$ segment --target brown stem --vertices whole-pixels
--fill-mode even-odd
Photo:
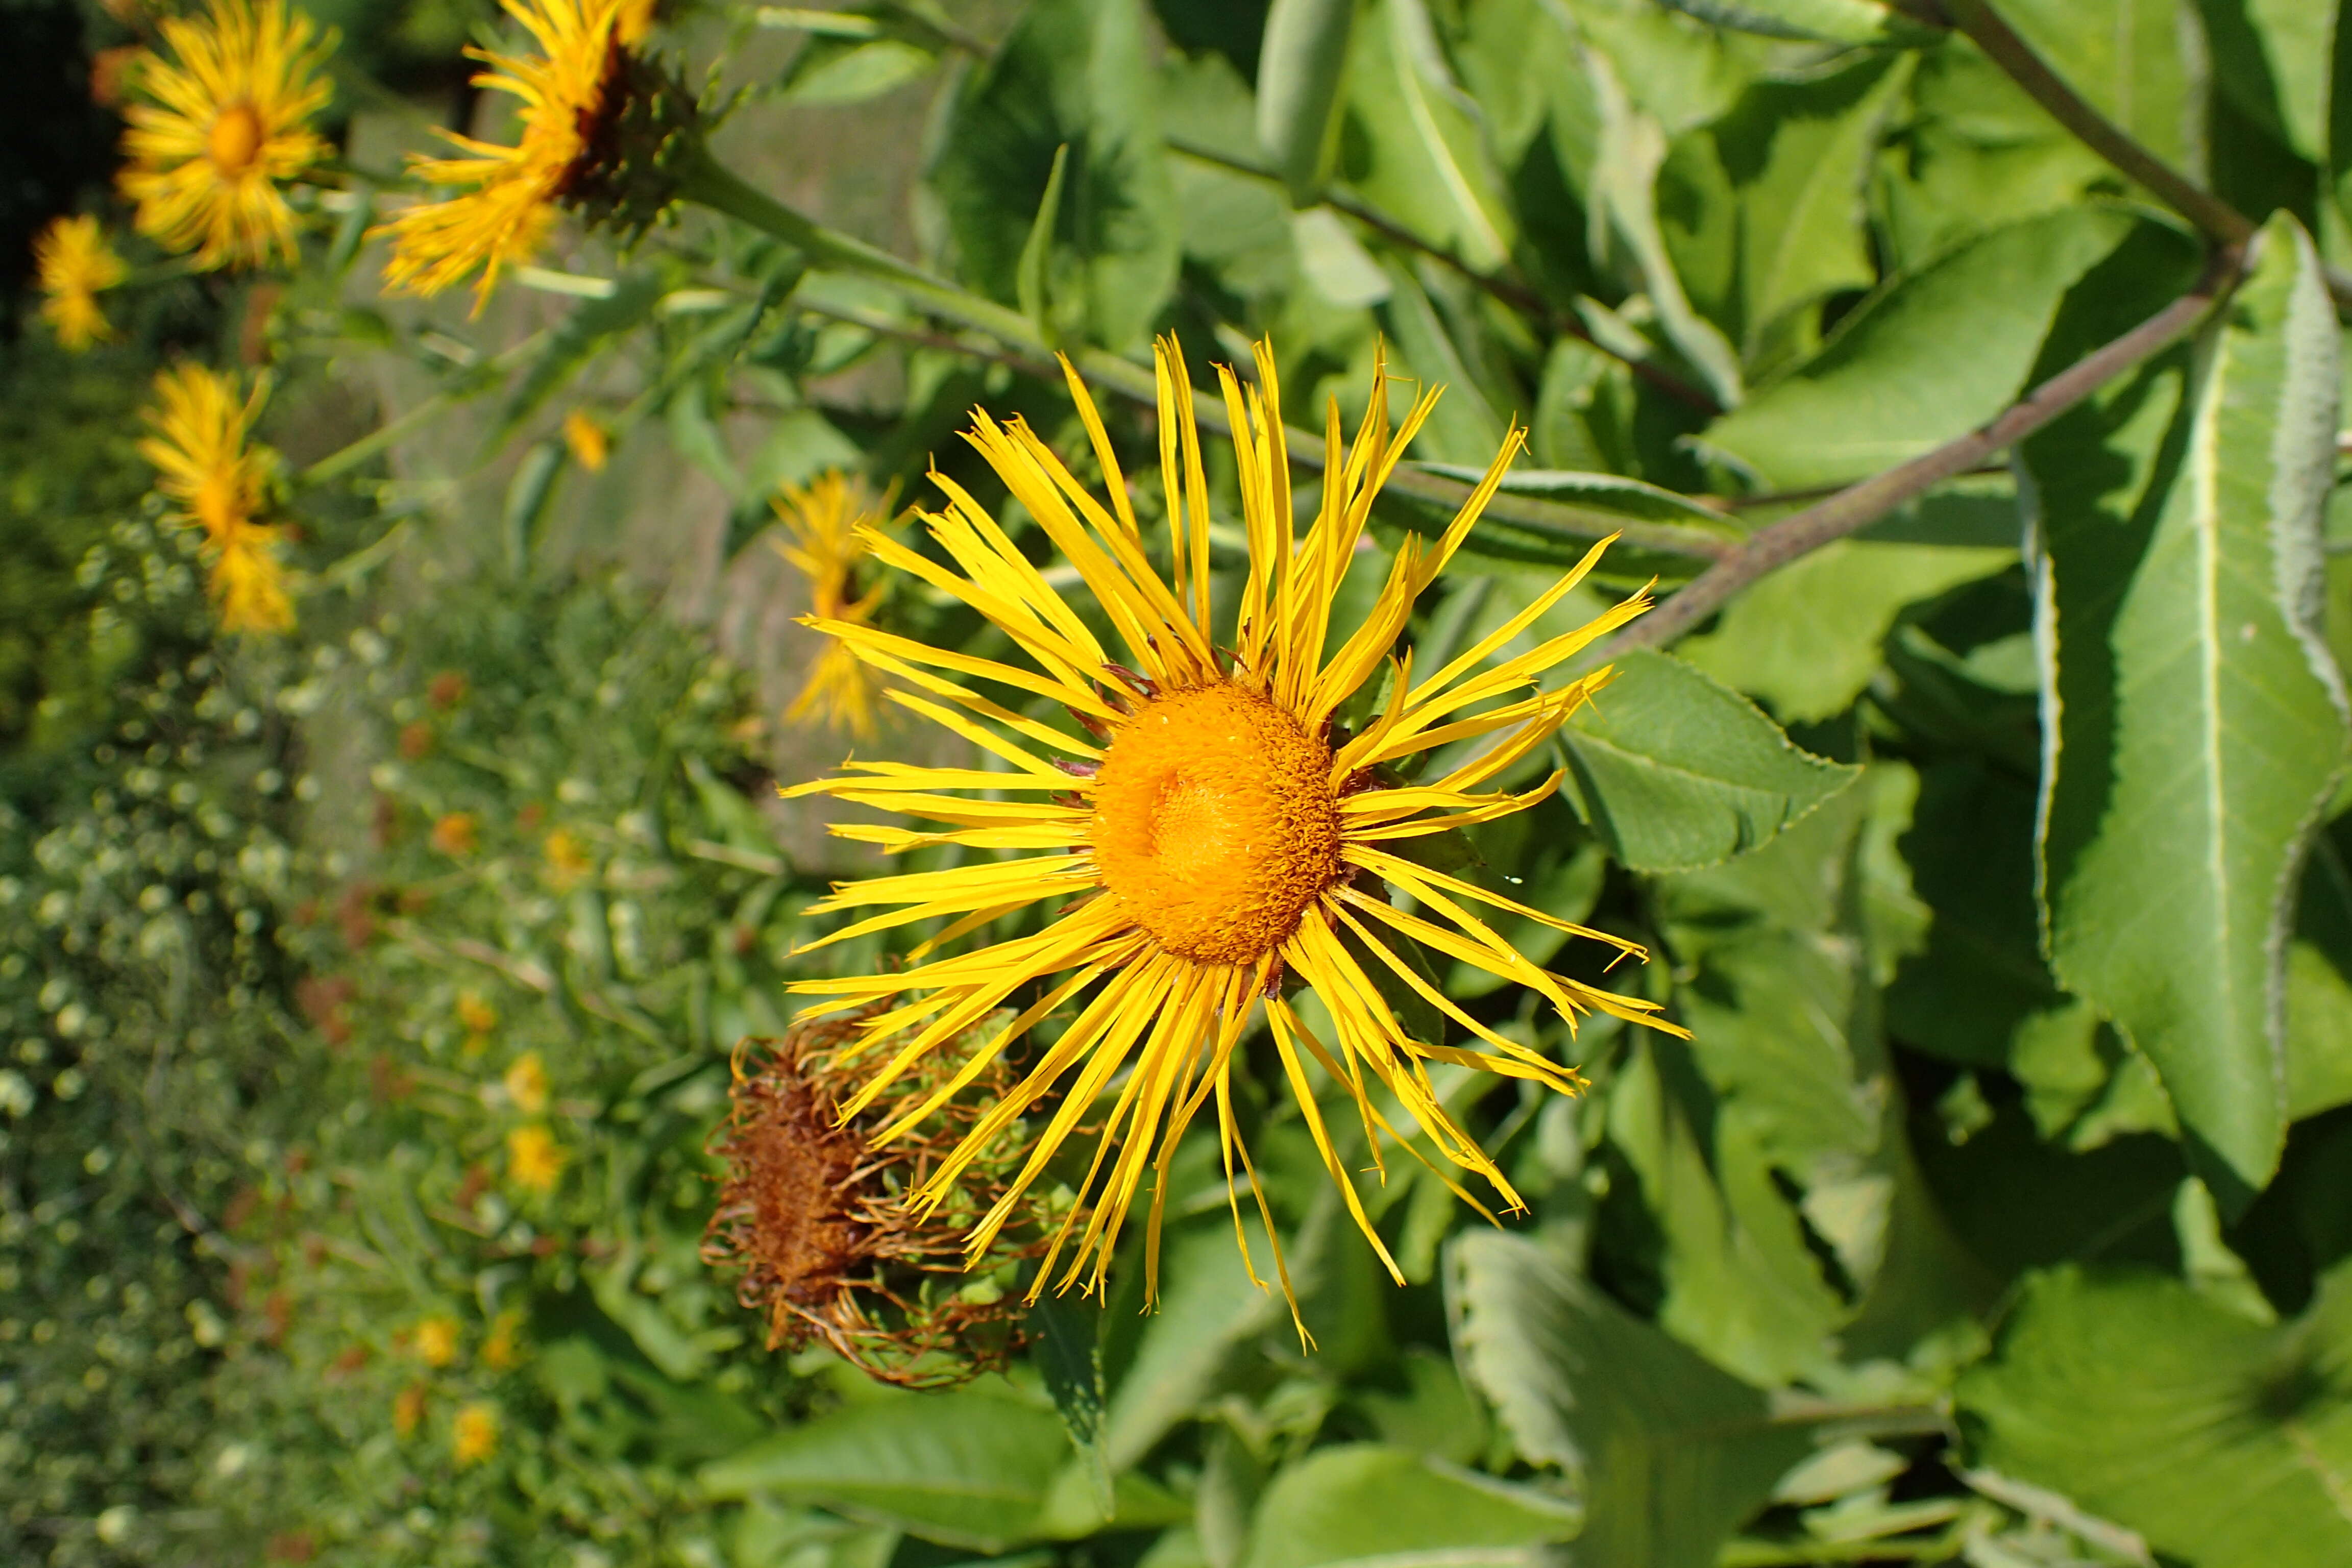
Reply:
[[[1626,364],[1633,374],[1711,416],[1724,411],[1711,395],[1650,360],[1628,356],[1602,342],[1574,314],[1555,310],[1535,290],[1517,280],[1481,271],[1454,253],[1437,246],[1359,198],[1336,190],[1325,194],[1323,202],[1393,244],[1435,259],[1507,307],[1534,316],[1553,329]],[[1172,136],[1167,145],[1179,154],[1248,178],[1280,186],[1283,177],[1254,163]]]
[[[1797,514],[1759,530],[1734,552],[1716,563],[1612,641],[1600,657],[1604,659],[1634,647],[1664,646],[1698,625],[1739,591],[1775,569],[1860,530],[1937,485],[1973,469],[1994,454],[2029,437],[2103,386],[2191,331],[2243,276],[2247,254],[2244,247],[2222,246],[2211,251],[2205,272],[2192,289],[2139,325],[2044,382],[1985,426],[1910,461],[1855,484]]]

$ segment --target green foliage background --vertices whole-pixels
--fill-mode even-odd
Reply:
[[[940,1565],[974,1560],[1219,1568],[1391,1564],[2166,1563],[2278,1568],[2352,1561],[2352,803],[2345,783],[2352,511],[2344,503],[2342,273],[2352,258],[2352,8],[2326,0],[2015,0],[1901,7],[1871,0],[1061,0],[823,12],[702,3],[665,8],[657,43],[744,94],[713,144],[737,172],[947,279],[961,306],[693,207],[628,252],[571,235],[482,311],[383,298],[367,219],[454,100],[457,40],[499,35],[479,7],[338,8],[344,188],[308,197],[304,265],[284,279],[152,278],[107,300],[126,341],[72,361],[26,315],[0,384],[0,1548],[13,1562]],[[1497,1229],[1406,1168],[1371,1197],[1409,1285],[1392,1288],[1348,1224],[1270,1061],[1242,1107],[1318,1352],[1244,1278],[1211,1149],[1178,1163],[1160,1299],[1055,1303],[1013,1367],[943,1394],[880,1389],[823,1352],[780,1356],[697,1254],[732,1045],[785,1024],[791,978],[885,961],[873,941],[795,958],[825,884],[873,866],[773,795],[845,749],[776,719],[812,650],[765,535],[775,486],[839,466],[921,498],[925,463],[1002,500],[956,435],[972,405],[1024,414],[1077,465],[1091,461],[1046,346],[1115,389],[1155,331],[1181,332],[1196,370],[1273,338],[1297,424],[1360,405],[1374,358],[1448,390],[1342,593],[1341,621],[1518,421],[1533,452],[1410,627],[1423,668],[1507,620],[1616,526],[1606,577],[1528,629],[1528,647],[1655,574],[1666,599],[1825,495],[1957,441],[2195,287],[2214,240],[2053,110],[2071,101],[2244,218],[2227,299],[2023,440],[1760,574],[1667,648],[1639,648],[1557,747],[1558,798],[1469,836],[1465,876],[1650,945],[1656,962],[1612,980],[1666,1002],[1693,1040],[1562,1028],[1517,988],[1434,962],[1457,1003],[1592,1078],[1577,1101],[1441,1077],[1532,1207]],[[281,642],[213,637],[194,554],[145,492],[134,411],[168,354],[267,366],[299,512],[300,631]],[[902,585],[881,614],[907,636],[990,651],[976,616]],[[507,1174],[508,1137],[540,1126],[564,1155],[551,1192]],[[583,469],[555,432],[575,408],[614,432],[613,464]],[[1157,451],[1145,411],[1106,399],[1128,462]],[[495,1453],[461,1465],[452,1436],[469,1407],[496,1420]],[[1521,948],[1589,978],[1597,962],[1529,921]],[[455,1324],[455,1356],[427,1358],[417,1325]],[[910,726],[885,752],[945,755]],[[543,1109],[509,1073],[544,1063]]]

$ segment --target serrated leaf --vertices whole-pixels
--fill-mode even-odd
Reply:
[[[1448,1568],[1537,1568],[1549,1558],[1540,1548],[1575,1534],[1580,1512],[1574,1505],[1528,1487],[1505,1482],[1398,1447],[1365,1443],[1324,1447],[1278,1473],[1257,1508],[1242,1568],[1367,1568],[1403,1563],[1444,1563]]]
[[[1271,169],[1282,177],[1295,205],[1309,205],[1320,193],[1336,135],[1349,44],[1359,7],[1356,0],[1275,0],[1266,12],[1255,94],[1256,136]]]
[[[1980,1464],[2063,1493],[2088,1510],[2136,1531],[2166,1557],[2210,1568],[2323,1568],[2352,1555],[2352,1271],[2340,1266],[2322,1285],[2310,1312],[2299,1322],[2264,1328],[2176,1279],[2151,1274],[2097,1276],[2071,1266],[2032,1278],[2005,1324],[1994,1355],[1961,1378],[1956,1401]]]
[[[1773,1420],[1765,1396],[1617,1306],[1535,1241],[1477,1230],[1452,1244],[1449,1298],[1457,1321],[1456,1344],[1473,1380],[1495,1404],[1520,1451],[1538,1464],[1560,1466],[1570,1473],[1586,1505],[1578,1560],[1656,1568],[1711,1568],[1723,1540],[1768,1500],[1774,1483],[1811,1444],[1803,1426]]]
[[[1617,678],[1559,736],[1568,763],[1570,797],[1622,865],[1643,872],[1697,869],[1759,847],[1858,778],[1859,770],[1811,755],[1793,745],[1762,711],[1693,667],[1668,655],[1643,649],[1619,662]]]
[[[2335,464],[2339,331],[2313,246],[2290,217],[2265,229],[2262,265],[2190,353],[2179,351],[2029,444],[2025,457],[2038,492],[2045,713],[2055,716],[2043,777],[2041,890],[2052,964],[2063,985],[2098,1005],[2156,1065],[2200,1152],[2225,1205],[2267,1181],[2284,1142],[2286,1103],[2282,1012],[2283,962],[2298,865],[2345,754],[2347,726],[2342,683],[2316,625],[2321,515]]]
[[[704,1492],[713,1498],[738,1499],[763,1493],[901,1528],[926,1540],[993,1552],[1029,1537],[1056,1473],[1070,1453],[1063,1421],[1051,1410],[995,1394],[966,1389],[924,1395],[895,1395],[844,1408],[784,1430],[705,1467],[698,1477]]]
[[[2019,395],[2064,293],[2128,233],[2133,220],[2115,211],[2074,207],[1983,235],[1916,274],[1897,279],[1849,316],[1821,352],[1751,395],[1746,405],[1713,423],[1699,440],[1738,463],[1769,488],[1794,489],[1846,482],[1904,462],[1983,424]]]

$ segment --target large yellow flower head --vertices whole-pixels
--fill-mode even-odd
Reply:
[[[867,626],[883,595],[877,586],[860,595],[856,587],[861,566],[871,556],[866,531],[886,526],[888,500],[876,501],[859,482],[837,470],[827,470],[805,487],[787,484],[772,504],[786,534],[773,542],[779,553],[803,574],[809,585],[814,621]],[[784,717],[793,721],[811,716],[863,742],[877,735],[880,683],[847,645],[835,638],[813,660],[803,686]]]
[[[262,263],[275,251],[290,263],[296,258],[293,216],[279,185],[302,175],[325,155],[328,146],[309,125],[331,95],[321,68],[333,41],[278,0],[212,0],[203,17],[166,19],[161,29],[173,58],[148,60],[135,79],[148,100],[129,108],[121,188],[137,205],[137,226],[173,250],[194,251],[204,268]]]
[[[121,283],[127,275],[126,266],[109,245],[94,216],[57,217],[35,238],[33,247],[38,281],[44,296],[41,311],[66,349],[78,353],[116,335],[99,307],[96,295]]]
[[[210,584],[223,631],[275,633],[291,629],[295,617],[278,550],[283,531],[264,520],[276,453],[250,438],[265,393],[259,386],[243,401],[231,380],[198,364],[184,363],[160,372],[155,382],[156,402],[143,413],[152,433],[140,443],[140,451],[158,470],[157,490],[175,504],[173,520],[203,531]]]
[[[464,194],[408,208],[383,226],[394,245],[384,276],[393,286],[425,295],[437,292],[479,271],[476,308],[488,297],[503,267],[526,261],[538,251],[562,205],[622,202],[605,184],[621,175],[617,122],[646,89],[633,50],[650,25],[652,6],[637,0],[501,0],[504,8],[537,41],[538,55],[507,55],[469,48],[468,53],[493,68],[474,77],[474,85],[499,89],[522,100],[520,138],[511,147],[444,132],[467,157],[413,160],[414,173],[431,184],[457,188]],[[642,221],[644,214],[631,210],[624,221]]]
[[[1641,954],[1636,945],[1560,920],[1411,858],[1405,841],[1519,812],[1549,795],[1559,775],[1519,793],[1481,789],[1538,749],[1610,679],[1605,667],[1546,692],[1534,679],[1650,607],[1639,593],[1582,626],[1510,658],[1496,658],[1587,576],[1605,543],[1517,614],[1433,671],[1391,655],[1413,607],[1478,519],[1523,438],[1517,431],[1441,538],[1405,541],[1363,625],[1335,637],[1330,609],[1378,493],[1434,402],[1433,393],[1392,432],[1380,372],[1355,443],[1344,444],[1336,404],[1327,416],[1325,488],[1312,525],[1297,534],[1274,359],[1260,344],[1252,390],[1222,368],[1250,558],[1228,648],[1212,640],[1210,505],[1190,384],[1175,344],[1158,348],[1160,463],[1171,573],[1155,569],[1104,426],[1074,372],[1068,381],[1105,477],[1106,508],[1024,423],[979,416],[969,439],[1068,561],[1120,645],[1109,649],[981,504],[943,475],[946,510],[924,517],[949,565],[866,530],[874,554],[979,610],[1026,656],[1022,666],[943,650],[843,618],[819,623],[865,662],[914,689],[887,695],[993,755],[1002,769],[945,768],[873,761],[790,793],[820,793],[944,825],[934,832],[843,824],[833,831],[898,852],[939,844],[982,851],[955,868],[843,884],[810,912],[872,911],[811,946],[944,919],[905,970],[796,984],[830,999],[818,1012],[889,1003],[861,1025],[858,1050],[879,1064],[843,1112],[856,1116],[927,1056],[991,1019],[950,1080],[877,1131],[877,1142],[908,1131],[1047,1016],[1067,1019],[1022,1078],[909,1195],[920,1212],[937,1209],[984,1148],[1036,1111],[1019,1178],[971,1235],[982,1250],[1072,1134],[1099,1127],[1092,1163],[1034,1288],[1076,1238],[1058,1287],[1097,1290],[1148,1166],[1157,1168],[1146,1249],[1148,1288],[1156,1288],[1156,1250],[1170,1160],[1187,1124],[1213,1104],[1228,1182],[1253,1170],[1234,1121],[1230,1074],[1259,1001],[1300,1113],[1358,1224],[1397,1279],[1346,1169],[1395,1142],[1433,1169],[1471,1172],[1517,1208],[1510,1182],[1437,1098],[1428,1067],[1454,1063],[1573,1092],[1580,1076],[1463,1012],[1394,949],[1397,937],[1530,987],[1572,1025],[1592,1010],[1667,1029],[1654,1005],[1540,970],[1490,928],[1478,905]],[[1058,910],[1034,933],[942,959],[932,951],[999,918],[1047,900]],[[1391,978],[1452,1020],[1467,1044],[1415,1038],[1382,994]],[[1312,1085],[1316,1068],[1355,1101],[1364,1144],[1324,1122]],[[1397,783],[1395,763],[1467,741],[1467,758],[1426,783]],[[1387,694],[1350,728],[1334,722],[1343,703],[1386,670]],[[1017,704],[1065,707],[1085,732],[1075,735],[973,688],[983,681]],[[1315,990],[1332,1023],[1320,1034],[1284,993],[1291,977]],[[1379,893],[1381,882],[1418,906],[1412,913]]]

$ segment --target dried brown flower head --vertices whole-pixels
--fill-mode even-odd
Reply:
[[[730,1116],[713,1133],[709,1148],[728,1168],[701,1251],[706,1263],[738,1272],[737,1299],[767,1318],[769,1348],[798,1349],[818,1339],[877,1379],[912,1387],[954,1383],[1002,1364],[1021,1341],[1017,1269],[1042,1244],[1041,1226],[1015,1221],[986,1255],[967,1267],[963,1246],[972,1220],[1003,1195],[1003,1174],[976,1165],[952,1210],[918,1220],[903,1202],[1010,1083],[1003,1068],[983,1072],[922,1130],[877,1149],[867,1141],[900,1107],[894,1100],[843,1123],[837,1110],[863,1079],[840,1059],[868,1011],[797,1024],[781,1039],[747,1038],[734,1055]],[[906,1088],[908,1094],[927,1095],[948,1080],[944,1072]]]

